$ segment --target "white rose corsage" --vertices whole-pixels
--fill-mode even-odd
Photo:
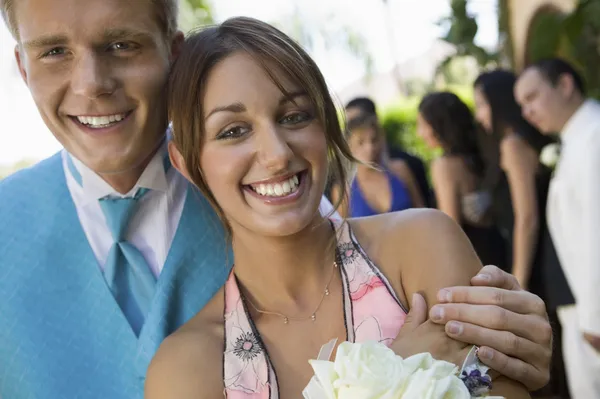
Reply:
[[[556,143],[552,143],[543,147],[540,153],[539,159],[542,164],[549,168],[553,169],[558,162],[560,155],[560,145]]]
[[[460,373],[457,366],[448,362],[436,360],[428,353],[422,353],[403,359],[382,343],[374,342],[356,343],[344,342],[340,344],[334,361],[327,360],[335,344],[335,340],[324,346],[317,360],[309,360],[315,374],[303,392],[304,399],[436,399],[468,399],[482,397],[488,393],[491,386],[491,379],[487,374],[488,368],[480,364],[476,356],[475,346],[468,356]]]

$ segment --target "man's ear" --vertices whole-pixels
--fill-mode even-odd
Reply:
[[[21,54],[21,49],[19,45],[17,45],[19,44],[15,45],[14,53],[17,64],[20,74],[26,85],[28,85],[28,82],[26,69],[24,63],[24,57],[22,53]]]
[[[174,142],[170,141],[168,144],[169,159],[173,167],[181,173],[187,180],[191,182],[189,174],[185,165],[185,161],[182,155],[176,146]]]
[[[556,86],[563,97],[569,99],[573,97],[577,90],[573,77],[567,73],[563,73],[559,78]]]
[[[181,31],[177,31],[171,40],[171,50],[170,59],[171,63],[175,61],[175,60],[179,55],[181,51],[185,38],[183,32]]]

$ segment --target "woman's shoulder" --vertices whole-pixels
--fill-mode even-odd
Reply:
[[[163,399],[176,398],[181,399],[194,398],[198,399],[220,397],[223,391],[223,368],[215,366],[223,359],[224,326],[223,315],[223,295],[217,294],[198,314],[162,342],[148,369],[145,387],[145,399]]]
[[[454,220],[441,211],[430,209],[411,209],[403,211],[349,220],[358,240],[369,256],[381,269],[386,276],[390,276],[392,281],[398,276],[407,296],[428,286],[430,293],[445,286],[469,284],[471,278],[482,267],[470,242],[461,228]]]

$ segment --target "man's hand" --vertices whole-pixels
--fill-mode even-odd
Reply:
[[[446,333],[454,339],[480,346],[479,355],[481,361],[500,373],[525,385],[531,390],[539,389],[548,383],[550,375],[549,371],[552,352],[552,330],[549,323],[544,302],[537,296],[521,289],[516,279],[511,275],[494,266],[486,266],[471,281],[472,287],[453,287],[440,290],[438,297],[439,303],[430,309],[430,319],[439,324],[445,324]]]
[[[461,341],[453,339],[444,333],[444,327],[427,319],[427,305],[425,300],[421,294],[414,294],[411,302],[411,306],[404,323],[393,343],[389,346],[396,354],[405,358],[419,353],[428,352],[437,360],[443,360],[453,363],[461,366],[472,346]]]
[[[584,337],[587,342],[599,353],[600,353],[600,336],[594,335],[588,333],[584,333]]]

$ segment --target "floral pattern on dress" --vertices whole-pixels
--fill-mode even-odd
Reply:
[[[224,365],[224,383],[227,397],[232,399],[241,398],[248,398],[259,399],[268,398],[268,377],[269,371],[265,351],[253,330],[233,272],[232,271],[225,287],[225,349],[223,361]]]
[[[345,286],[345,294],[346,314],[351,313],[352,317],[345,317],[348,331],[353,331],[354,342],[362,342],[373,340],[390,345],[397,335],[405,320],[406,314],[388,283],[376,267],[368,259],[352,235],[348,222],[332,221],[338,233],[337,257],[342,271],[342,282]],[[233,270],[225,286],[225,328],[224,379],[226,397],[230,399],[269,399],[271,395],[276,398],[278,392],[276,376],[269,362],[267,353],[257,333],[253,328],[239,290]]]

